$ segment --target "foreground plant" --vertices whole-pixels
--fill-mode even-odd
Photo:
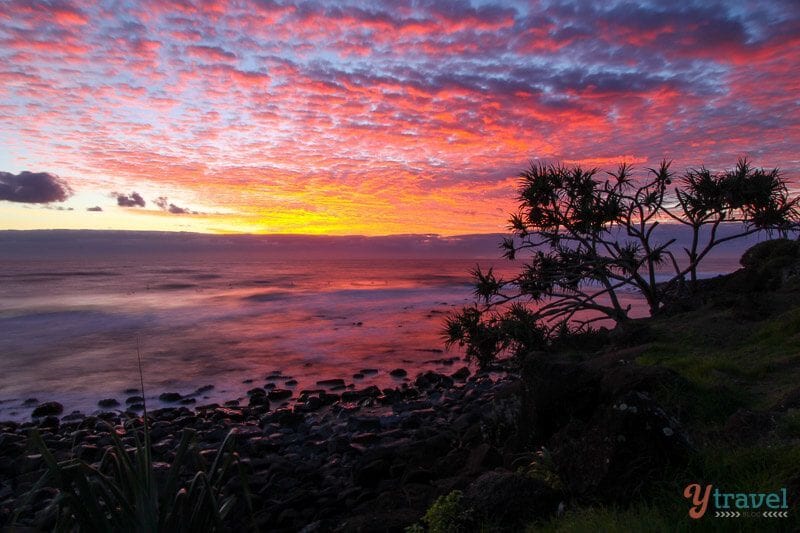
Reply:
[[[652,314],[660,313],[669,294],[692,292],[696,284],[698,265],[720,244],[759,232],[777,232],[783,235],[797,230],[800,220],[799,199],[790,197],[786,181],[777,170],[754,169],[746,159],[741,159],[734,170],[715,174],[704,168],[689,171],[676,183],[667,160],[640,179],[634,179],[631,167],[625,163],[605,178],[598,177],[598,170],[536,163],[522,173],[519,191],[519,210],[509,220],[513,234],[501,243],[507,260],[523,259],[522,271],[511,279],[501,279],[490,269],[485,272],[478,267],[474,271],[476,303],[449,317],[444,328],[448,343],[466,345],[467,355],[485,366],[504,350],[517,354],[547,347],[556,338],[590,329],[598,321],[625,322],[631,309],[623,304],[620,292],[633,289],[645,299]],[[691,240],[680,252],[675,237],[658,230],[666,220],[686,227]],[[657,274],[672,272],[665,283],[657,282]]]
[[[144,425],[144,434],[141,438],[134,429],[135,447],[128,450],[112,426],[110,433],[114,441],[97,466],[78,459],[58,462],[35,430],[31,435],[32,442],[40,450],[48,471],[36,486],[53,486],[60,491],[51,505],[56,507],[56,530],[65,531],[150,531],[225,531],[224,520],[235,504],[235,497],[224,495],[223,484],[233,466],[238,466],[238,457],[232,449],[233,441],[232,433],[227,436],[210,465],[205,464],[195,445],[195,433],[191,430],[184,430],[173,460],[164,478],[157,480],[157,469],[152,457],[149,432]]]
[[[236,502],[235,495],[225,495],[223,487],[233,466],[237,469],[246,505],[253,521],[252,506],[246,478],[234,446],[233,431],[227,434],[209,466],[197,448],[195,431],[185,428],[165,477],[158,474],[160,464],[153,461],[147,409],[145,402],[140,435],[137,426],[139,419],[130,419],[123,430],[131,432],[134,440],[133,449],[126,447],[115,427],[108,425],[113,444],[107,449],[97,467],[77,458],[59,462],[49,450],[37,430],[31,431],[30,440],[40,452],[46,465],[46,472],[29,494],[33,495],[42,486],[52,486],[60,491],[51,504],[56,509],[56,531],[137,532],[171,532],[226,531],[225,520]],[[137,336],[137,356],[141,389],[144,398],[144,380],[139,342]]]

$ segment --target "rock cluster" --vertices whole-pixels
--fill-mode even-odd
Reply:
[[[446,375],[429,372],[419,375],[412,384],[384,390],[373,387],[336,393],[322,390],[301,391],[293,407],[279,407],[273,402],[284,398],[286,393],[258,388],[250,390],[248,406],[233,405],[175,406],[148,412],[155,462],[170,462],[184,427],[196,431],[199,448],[213,454],[231,430],[235,435],[237,451],[245,466],[257,524],[262,530],[279,531],[375,530],[399,530],[419,519],[434,499],[455,489],[465,490],[473,497],[497,481],[496,476],[510,475],[516,458],[513,437],[514,420],[519,416],[519,381],[510,375],[496,379],[481,373],[460,383]],[[58,459],[77,457],[90,463],[99,461],[112,442],[110,431],[124,433],[123,424],[136,413],[103,413],[97,416],[69,415],[59,419],[50,405],[29,423],[0,422],[0,526],[8,525],[15,510],[21,510],[18,520],[24,524],[47,528],[51,519],[44,510],[57,492],[53,488],[40,489],[22,510],[23,495],[40,479],[44,466],[41,456],[28,445],[28,430],[35,426]],[[526,497],[537,497],[537,512],[553,512],[557,504],[551,490],[523,483]],[[232,476],[226,490],[241,491],[241,479]],[[130,430],[122,438],[126,444],[134,445]],[[246,519],[246,513],[234,513],[233,521]],[[493,479],[479,479],[488,472],[495,472]],[[467,372],[461,371],[455,379],[464,380]],[[128,405],[136,405],[140,398],[132,398]]]

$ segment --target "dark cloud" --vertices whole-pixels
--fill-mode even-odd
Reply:
[[[70,188],[60,177],[44,172],[34,172],[24,171],[17,174],[5,172],[0,172],[0,200],[23,203],[42,203],[61,202],[67,199],[72,193]]]
[[[184,208],[178,206],[172,203],[168,202],[168,198],[162,196],[153,201],[155,204],[164,211],[174,214],[199,214],[201,213]]]
[[[174,204],[170,203],[168,208],[168,212],[175,214],[185,214],[190,213],[190,211],[186,209],[182,208],[179,207]]]
[[[87,211],[92,212],[101,212],[103,211],[102,207],[98,206],[94,206],[94,207],[87,208]]]
[[[127,195],[115,193],[117,198],[117,205],[123,207],[145,207],[146,203],[142,196],[136,192],[131,193],[133,194]]]

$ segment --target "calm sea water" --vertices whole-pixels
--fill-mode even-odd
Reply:
[[[31,411],[20,406],[27,398],[62,401],[67,411],[95,411],[99,398],[125,399],[124,389],[138,387],[137,345],[142,357],[146,392],[151,403],[161,392],[176,391],[186,395],[206,383],[215,388],[197,399],[200,404],[243,397],[247,389],[265,383],[267,374],[279,370],[299,381],[296,389],[313,388],[318,379],[341,378],[359,385],[395,385],[399,382],[387,374],[392,368],[405,367],[411,376],[421,369],[455,370],[461,363],[446,367],[438,359],[461,356],[459,350],[443,353],[442,325],[445,313],[473,301],[468,271],[478,259],[375,258],[371,259],[268,259],[232,254],[160,254],[157,258],[142,254],[86,258],[13,259],[2,261],[0,284],[0,419],[26,417]],[[707,264],[706,273],[727,272],[736,267],[729,257]],[[363,368],[379,369],[379,374],[357,381],[351,376]],[[644,312],[634,295],[627,295],[639,315]],[[513,270],[513,265],[496,262],[502,268]]]

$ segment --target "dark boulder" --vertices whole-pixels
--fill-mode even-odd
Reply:
[[[166,392],[159,395],[159,400],[166,402],[177,402],[182,399],[182,395],[176,392]]]
[[[248,404],[250,406],[257,406],[269,408],[270,402],[266,394],[263,395],[256,395],[250,396]]]
[[[377,486],[379,482],[387,478],[390,472],[390,464],[387,460],[381,459],[377,459],[367,463],[356,465],[353,470],[353,482],[357,485],[370,488]]]
[[[56,416],[63,413],[63,405],[58,402],[52,401],[46,402],[40,404],[33,410],[32,415],[34,417],[42,417],[54,415]]]
[[[326,379],[324,380],[320,380],[315,383],[319,386],[328,387],[344,387],[346,382],[342,379]]]
[[[453,386],[453,379],[445,375],[431,371],[427,371],[417,376],[414,383],[418,389],[443,388],[448,388]]]
[[[471,375],[470,370],[466,367],[462,367],[451,375],[450,377],[455,380],[461,382],[465,381]]]
[[[276,388],[271,390],[267,393],[268,400],[279,401],[284,400],[292,397],[293,393],[291,390],[285,389],[280,389]]]

